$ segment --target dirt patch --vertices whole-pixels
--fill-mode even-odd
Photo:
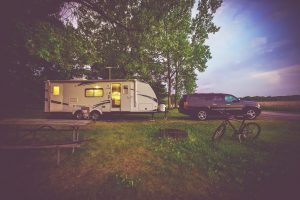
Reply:
[[[187,138],[188,136],[188,132],[184,130],[176,129],[172,129],[168,128],[166,129],[160,129],[160,132],[159,130],[158,136],[159,138],[168,137],[176,139],[181,138]]]

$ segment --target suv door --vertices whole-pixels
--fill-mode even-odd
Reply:
[[[239,99],[232,95],[227,95],[227,93],[224,97],[224,98],[226,105],[226,111],[227,111],[233,114],[240,114],[242,112],[243,108],[243,106]]]
[[[224,111],[226,107],[224,97],[225,96],[220,94],[216,94],[212,96],[211,103],[210,107],[212,108],[210,109],[216,113],[218,113],[220,111]]]

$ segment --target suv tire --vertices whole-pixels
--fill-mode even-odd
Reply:
[[[206,120],[208,115],[206,110],[202,109],[198,111],[195,113],[195,118],[198,120],[202,121]]]
[[[246,110],[244,114],[247,116],[247,119],[252,120],[256,118],[257,116],[257,111],[253,108],[250,108],[246,109]]]

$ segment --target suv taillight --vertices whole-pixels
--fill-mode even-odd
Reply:
[[[188,102],[186,101],[184,101],[183,105],[184,109],[187,109],[188,107]]]

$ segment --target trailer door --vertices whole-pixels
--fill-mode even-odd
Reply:
[[[122,83],[122,87],[121,100],[121,111],[131,111],[131,105],[132,99],[131,92],[130,83]]]
[[[52,83],[51,86],[51,90],[50,97],[51,95],[50,102],[50,112],[58,112],[63,111],[63,84],[56,83]]]
[[[112,83],[111,86],[111,111],[120,111],[121,105],[121,83]]]

